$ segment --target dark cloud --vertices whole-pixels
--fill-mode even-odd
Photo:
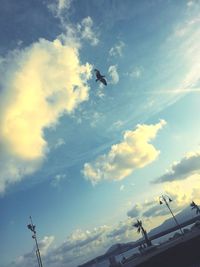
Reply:
[[[99,239],[103,233],[101,232],[99,233],[97,233],[93,235],[89,236],[82,240],[78,240],[68,241],[63,244],[56,252],[61,253],[65,253],[78,247],[81,247],[86,246],[90,243],[95,241]]]
[[[161,207],[158,203],[158,205],[152,207],[145,211],[142,215],[143,216],[148,218],[151,217],[163,216],[169,214],[169,210],[165,207]]]
[[[113,238],[119,236],[120,236],[126,233],[126,231],[130,229],[130,226],[127,224],[121,224],[123,225],[119,225],[119,227],[108,233],[107,236],[109,238]]]
[[[141,209],[140,205],[136,204],[137,205],[133,205],[135,206],[130,210],[127,212],[127,216],[131,218],[133,218],[137,217],[140,213]]]
[[[171,166],[171,170],[167,172],[163,175],[156,179],[153,183],[157,183],[170,182],[170,181],[186,179],[189,176],[196,173],[200,173],[200,152],[198,152],[188,155],[180,160],[179,162],[175,163]]]

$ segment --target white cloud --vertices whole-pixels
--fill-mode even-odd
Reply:
[[[132,220],[129,218],[119,223],[113,227],[104,225],[90,230],[84,230],[78,229],[73,232],[68,236],[64,242],[56,247],[49,247],[53,245],[54,237],[52,236],[48,237],[44,237],[42,241],[39,244],[42,256],[43,264],[50,267],[63,267],[67,266],[72,267],[79,265],[100,255],[105,253],[108,249],[110,247],[117,242],[124,242],[131,241],[134,237],[138,237],[132,226]],[[15,267],[19,267],[36,266],[37,264],[35,252],[35,247],[31,252],[19,257],[14,261],[13,261],[11,266]]]
[[[71,41],[76,47],[80,47],[81,45],[81,41],[88,41],[90,45],[95,46],[99,43],[98,35],[100,35],[95,30],[94,24],[92,18],[88,16],[89,17],[85,17],[80,23],[74,24],[70,24],[67,20],[66,24],[63,18],[62,22],[63,26],[67,34],[62,34],[61,36],[64,41],[66,40],[66,35],[67,37],[67,41],[71,40]],[[76,41],[76,45],[75,43]]]
[[[0,104],[0,131],[1,139],[0,144],[2,151],[0,158],[0,166],[1,170],[0,179],[0,192],[2,193],[8,185],[17,181],[21,180],[23,176],[33,173],[40,165],[49,149],[44,136],[44,129],[51,127],[57,124],[61,115],[72,113],[81,102],[88,100],[89,94],[88,95],[89,88],[86,81],[91,77],[91,67],[88,63],[81,65],[79,58],[79,52],[76,44],[67,44],[67,36],[64,44],[58,38],[53,41],[42,39],[26,48],[9,53],[1,63],[0,68],[1,72],[4,77],[1,81]]]
[[[93,162],[84,164],[83,173],[86,179],[90,180],[94,184],[95,184],[102,180],[121,180],[131,174],[135,169],[144,167],[150,163],[157,158],[160,152],[151,144],[148,143],[156,137],[158,131],[165,125],[165,121],[161,120],[158,124],[152,125],[138,125],[136,129],[132,131],[127,131],[124,133],[123,140],[121,143],[113,145],[108,153],[100,156]]]
[[[43,255],[43,256],[47,254],[49,249],[53,243],[55,238],[54,236],[46,236],[39,242],[39,246],[41,255]]]
[[[100,42],[99,41],[96,34],[95,33],[92,28],[93,26],[93,20],[89,16],[85,18],[84,18],[81,23],[81,24],[78,25],[78,29],[81,33],[81,37],[86,40],[90,41],[91,45],[95,46],[96,45]]]
[[[123,121],[119,120],[113,123],[112,128],[116,129],[117,127],[117,129],[122,127],[124,123]]]
[[[120,187],[120,191],[124,191],[125,189],[125,185],[121,185]]]
[[[130,72],[126,73],[126,74],[132,78],[137,79],[139,79],[141,77],[143,70],[143,68],[141,67],[137,67],[137,66],[133,68]]]
[[[196,2],[191,0],[187,2],[187,6],[190,7],[194,6],[195,3]]]
[[[55,175],[55,176],[51,182],[51,185],[54,187],[58,187],[61,181],[66,178],[66,174],[59,174]]]
[[[97,96],[102,99],[105,97],[104,89],[104,85],[101,83],[99,83],[99,87],[96,91],[96,96]]]
[[[71,6],[72,0],[54,0],[53,2],[47,5],[47,6],[51,12],[55,15],[53,16],[58,17],[62,19],[62,14],[63,16],[64,11],[68,11],[69,10]]]
[[[122,51],[125,45],[124,42],[120,41],[114,45],[109,51],[109,55],[112,56],[120,56],[121,58],[122,54]]]
[[[113,65],[109,67],[108,72],[111,78],[111,79],[110,83],[113,84],[117,84],[119,81],[119,75],[117,71],[117,65]]]
[[[64,145],[65,144],[65,140],[62,138],[58,138],[55,143],[54,148],[57,148]]]

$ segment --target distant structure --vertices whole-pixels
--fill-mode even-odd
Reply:
[[[159,197],[159,202],[161,206],[163,203],[163,201],[169,210],[174,220],[180,231],[183,236],[184,234],[184,233],[181,227],[172,211],[169,205],[170,202],[172,202],[172,200],[169,196],[165,195],[163,195]]]
[[[36,245],[36,255],[38,263],[38,265],[39,267],[43,267],[42,261],[39,248],[36,235],[36,229],[35,231],[36,225],[33,225],[32,218],[30,215],[30,219],[31,223],[27,225],[27,228],[33,233],[32,237],[35,241]]]

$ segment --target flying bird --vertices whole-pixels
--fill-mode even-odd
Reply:
[[[94,70],[96,74],[96,83],[98,81],[102,82],[106,87],[107,84],[106,79],[104,77],[106,76],[102,75],[101,75],[100,71],[96,69],[94,69]]]

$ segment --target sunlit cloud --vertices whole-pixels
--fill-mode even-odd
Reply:
[[[173,200],[172,205],[176,210],[180,210],[187,206],[189,206],[192,200],[193,200],[198,203],[200,203],[200,174],[191,174],[187,179],[183,180],[176,181],[170,182],[165,184],[164,189],[164,190]]]
[[[86,81],[91,78],[91,65],[87,63],[83,66],[79,59],[79,52],[77,47],[69,45],[66,37],[66,43],[61,42],[58,38],[53,41],[42,39],[26,48],[14,52],[10,52],[2,63],[0,67],[5,78],[1,82],[1,93],[0,103],[1,107],[0,124],[1,145],[2,149],[1,158],[0,192],[4,192],[6,187],[12,183],[21,180],[24,175],[30,174],[37,170],[49,150],[47,142],[44,136],[44,130],[56,125],[63,114],[71,114],[77,107],[81,103],[89,99],[89,88]]]
[[[166,123],[163,119],[158,124],[152,125],[138,125],[136,129],[132,131],[125,131],[122,142],[117,144],[113,145],[108,153],[100,156],[93,162],[84,164],[83,173],[86,179],[90,180],[94,184],[95,184],[102,180],[121,180],[131,174],[135,169],[144,167],[149,164],[157,158],[160,152],[151,144],[149,142],[156,137],[157,133]]]

